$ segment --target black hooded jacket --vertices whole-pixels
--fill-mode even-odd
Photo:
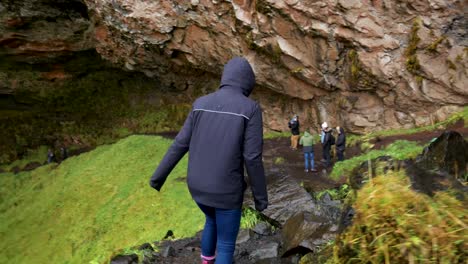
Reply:
[[[196,202],[209,206],[226,209],[234,209],[241,208],[246,184],[244,180],[244,163],[247,171],[255,202],[256,209],[262,211],[267,207],[268,202],[264,169],[262,161],[263,137],[262,110],[256,102],[248,98],[255,85],[255,76],[249,62],[243,58],[234,58],[225,65],[220,87],[218,91],[199,98],[195,101],[182,129],[171,146],[151,178],[150,185],[159,191],[170,172],[187,151],[189,151],[189,158],[187,182],[193,198]]]
[[[300,125],[299,121],[297,119],[293,119],[289,121],[288,126],[291,130],[292,135],[300,135],[299,127]]]
[[[336,144],[335,146],[337,150],[342,151],[346,150],[345,149],[346,143],[346,135],[343,128],[341,126],[340,129],[339,133],[340,132],[337,137]]]

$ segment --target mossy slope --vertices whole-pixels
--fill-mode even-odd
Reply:
[[[178,238],[194,235],[196,231],[201,230],[203,216],[190,197],[185,181],[180,179],[186,176],[187,158],[183,159],[174,170],[160,193],[149,187],[148,182],[150,176],[170,144],[171,140],[150,136],[131,136],[113,145],[102,146],[88,153],[68,159],[55,168],[51,165],[42,167],[30,172],[23,172],[16,175],[8,173],[0,174],[0,234],[2,238],[0,242],[0,263],[88,263],[93,260],[99,263],[106,261],[110,255],[118,250],[147,242],[161,239],[170,228]]]

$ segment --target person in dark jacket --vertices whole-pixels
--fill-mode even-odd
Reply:
[[[151,178],[150,185],[159,191],[171,171],[186,152],[189,152],[187,183],[192,197],[206,216],[206,220],[202,238],[202,263],[213,263],[216,254],[216,263],[231,263],[235,248],[235,244],[240,224],[241,211],[246,183],[244,179],[244,164],[247,171],[256,209],[262,211],[267,208],[268,201],[262,156],[263,140],[262,109],[256,102],[248,98],[255,85],[255,75],[250,65],[246,59],[238,57],[231,60],[225,65],[221,81],[220,89],[196,100],[181,130]]]
[[[291,148],[294,150],[296,150],[298,146],[298,143],[300,135],[300,129],[299,131],[300,124],[298,119],[298,115],[294,115],[292,119],[289,121],[288,126],[290,128],[291,132]]]
[[[49,164],[56,161],[55,156],[55,155],[52,149],[49,148],[48,150],[47,157],[47,163],[49,163]]]
[[[68,151],[66,147],[61,147],[60,149],[61,153],[62,161],[66,160],[68,157]]]
[[[346,136],[343,128],[338,126],[336,129],[338,133],[338,134],[335,146],[337,155],[337,160],[339,161],[343,161],[344,159],[344,153],[346,145]]]
[[[323,150],[323,154],[325,161],[325,166],[326,168],[330,167],[331,163],[331,153],[330,155],[331,148],[334,143],[334,138],[332,134],[332,129],[329,128],[326,122],[323,125],[322,123],[323,134],[324,132],[323,139],[323,146],[322,144]]]

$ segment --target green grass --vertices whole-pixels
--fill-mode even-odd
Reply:
[[[374,178],[372,183],[367,183],[357,194],[357,199],[353,206],[356,211],[352,226],[343,234],[339,236],[334,247],[333,263],[466,263],[466,239],[468,235],[467,222],[467,207],[462,201],[458,200],[449,192],[439,192],[433,197],[412,190],[409,178],[401,172]]]
[[[396,159],[401,160],[414,158],[421,153],[424,147],[415,142],[403,140],[398,140],[387,146],[385,149],[379,150],[372,150],[365,154],[358,156],[342,161],[335,163],[332,171],[330,175],[332,179],[339,179],[340,177],[348,175],[354,168],[358,167],[361,163],[370,159],[374,159],[380,156],[390,156]]]
[[[285,163],[285,159],[282,157],[276,157],[274,160],[274,164],[276,165],[280,165]]]
[[[351,190],[350,186],[347,184],[343,184],[339,188],[327,189],[313,194],[315,195],[316,199],[321,199],[324,195],[328,193],[329,194],[331,199],[334,200],[342,200],[346,199],[348,195]]]
[[[272,131],[270,132],[264,133],[264,139],[271,139],[276,138],[289,137],[291,136],[291,132],[289,131],[278,132],[276,131]]]
[[[241,228],[246,229],[250,229],[254,227],[258,222],[262,220],[260,213],[250,208],[243,208],[242,212],[241,223]]]
[[[392,136],[397,135],[403,135],[435,130],[440,128],[444,128],[450,125],[455,123],[460,120],[464,120],[464,126],[467,127],[468,125],[468,105],[462,109],[464,110],[459,112],[452,115],[444,121],[438,122],[432,125],[420,127],[409,129],[396,129],[380,131],[373,132],[363,136],[363,139],[370,139],[378,137]]]
[[[106,262],[111,255],[120,250],[160,239],[171,229],[177,238],[191,236],[202,229],[204,217],[190,197],[185,181],[180,179],[186,176],[187,159],[185,157],[174,170],[160,193],[149,187],[148,182],[150,176],[170,144],[170,140],[152,136],[131,136],[112,145],[101,146],[90,152],[67,159],[57,167],[50,165],[44,166],[30,172],[22,172],[16,175],[9,173],[0,174],[0,237],[0,263],[75,263]]]

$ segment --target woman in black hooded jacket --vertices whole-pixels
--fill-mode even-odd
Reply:
[[[338,133],[338,135],[335,146],[336,148],[337,157],[338,161],[343,161],[344,159],[344,153],[346,145],[346,136],[343,128],[338,126],[336,129]]]

